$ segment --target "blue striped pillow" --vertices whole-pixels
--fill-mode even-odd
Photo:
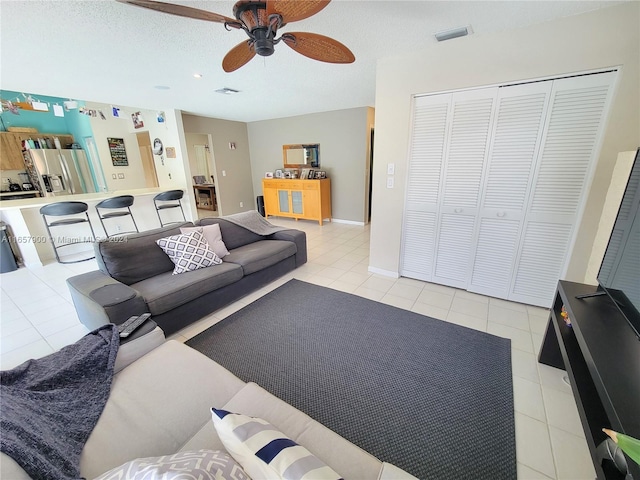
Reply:
[[[272,425],[262,419],[212,408],[212,419],[218,435],[228,451],[250,476],[255,479],[268,478],[277,478],[289,480],[315,479],[319,480],[342,480],[339,474],[334,471],[306,449],[287,437]]]

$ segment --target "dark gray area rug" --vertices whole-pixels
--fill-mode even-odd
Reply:
[[[513,479],[517,478],[510,340],[452,324],[356,296],[296,280],[292,280],[191,339],[187,344],[221,364],[245,381],[253,381],[380,459],[392,463],[420,478],[439,479]]]

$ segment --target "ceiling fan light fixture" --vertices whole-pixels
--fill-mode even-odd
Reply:
[[[470,35],[473,31],[470,25],[466,26],[452,29],[435,33],[435,37],[438,42],[444,41],[460,37]]]
[[[226,95],[232,95],[240,92],[240,91],[227,87],[226,87],[219,89],[215,90],[216,93],[218,93]]]

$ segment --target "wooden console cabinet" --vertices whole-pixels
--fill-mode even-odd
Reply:
[[[273,216],[279,216],[298,219],[317,220],[321,226],[325,218],[331,220],[331,202],[330,179],[311,180],[289,179],[263,179],[263,191],[266,217]]]
[[[597,447],[607,438],[601,428],[608,428],[640,439],[640,340],[610,298],[605,295],[579,299],[575,296],[596,293],[598,287],[560,280],[551,311],[547,329],[539,356],[539,362],[567,371],[598,480],[625,478],[612,468],[610,462],[605,462],[604,468],[596,451]],[[640,479],[640,466],[627,457],[628,468],[634,480]],[[572,325],[568,327],[560,314],[564,305]]]

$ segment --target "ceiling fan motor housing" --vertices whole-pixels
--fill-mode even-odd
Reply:
[[[238,2],[234,5],[233,12],[236,19],[245,25],[246,30],[254,44],[255,51],[258,55],[265,56],[271,56],[274,52],[274,41],[277,30],[282,24],[282,20],[281,16],[277,21],[270,19],[266,9],[266,2],[262,1],[243,0]]]

